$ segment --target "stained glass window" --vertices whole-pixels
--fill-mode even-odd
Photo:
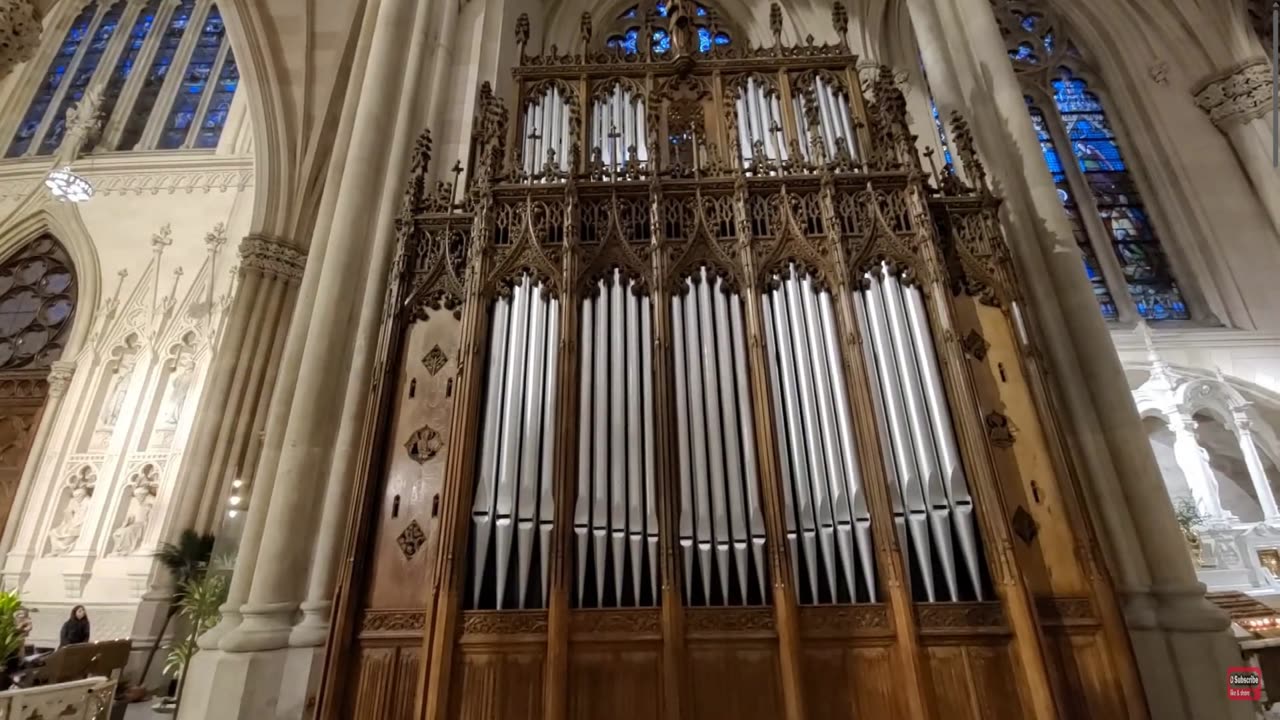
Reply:
[[[135,63],[152,28],[160,5],[160,0],[150,0],[146,7],[139,13],[129,34],[127,44],[123,48],[104,90],[101,117],[105,120],[111,117],[124,86],[131,74]]]
[[[194,143],[195,148],[208,149],[216,148],[226,121],[232,100],[237,89],[240,76],[234,55],[228,47],[225,59],[209,99],[208,104]]]
[[[1068,135],[1072,153],[1092,193],[1103,223],[1107,230],[1130,292],[1140,314],[1148,320],[1187,319],[1189,314],[1183,297],[1172,277],[1167,260],[1126,165],[1099,98],[1089,90],[1085,81],[1074,76],[1068,68],[1059,68],[1059,78],[1052,81],[1054,100]]]
[[[1041,151],[1057,188],[1057,193],[1071,225],[1074,239],[1083,254],[1085,270],[1104,318],[1114,320],[1118,318],[1118,309],[1102,275],[1098,260],[1083,224],[1079,209],[1068,185],[1062,163],[1051,135],[1043,112],[1032,104],[1031,98],[1025,98],[1040,145]]]
[[[182,0],[174,10],[170,20],[158,44],[154,58],[142,84],[138,97],[131,112],[117,149],[132,150],[141,139],[179,45],[189,23],[196,0]]]
[[[171,109],[161,132],[158,143],[159,149],[177,149],[183,145],[193,124],[207,85],[212,74],[225,38],[225,28],[218,8],[214,5],[208,13],[180,84]]]
[[[71,326],[77,299],[77,283],[71,259],[60,243],[50,235],[44,235],[31,242],[0,266],[0,369],[47,368],[60,357]]]
[[[655,54],[664,54],[670,51],[671,41],[669,33],[662,25],[669,12],[668,3],[660,2],[654,8],[658,21],[652,32],[651,47]],[[640,27],[631,26],[622,31],[608,36],[605,43],[606,47],[618,49],[627,54],[637,54],[639,50],[638,40],[640,33]],[[710,52],[714,46],[722,46],[731,44],[731,37],[723,31],[714,31],[706,25],[697,24],[699,52]],[[627,9],[618,16],[618,21],[633,22],[640,16],[640,6],[636,5]],[[705,5],[695,5],[695,16],[705,18],[710,16],[710,11]]]
[[[17,129],[7,152],[7,157],[19,157],[27,152],[52,103],[65,75],[71,68],[81,44],[89,34],[98,9],[97,2],[89,2],[73,21],[64,38]]]
[[[37,154],[43,155],[52,154],[61,143],[65,130],[66,117],[68,110],[79,103],[93,78],[95,72],[119,23],[126,3],[122,0],[110,6],[91,35],[63,95],[62,99],[52,117]]]

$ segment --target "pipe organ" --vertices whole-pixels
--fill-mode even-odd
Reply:
[[[704,18],[688,0],[674,0],[668,15],[647,14],[636,52],[614,47],[571,55],[527,55],[528,18],[519,21],[514,118],[487,84],[481,89],[466,184],[431,181],[429,133],[416,146],[388,292],[374,386],[318,718],[725,720],[1146,717],[1125,630],[1044,377],[985,171],[962,116],[950,117],[948,132],[966,177],[919,168],[901,92],[887,69],[865,77],[845,41],[848,14],[835,5],[835,43],[785,47],[775,11],[773,47],[698,46],[677,19]],[[586,16],[581,47],[594,48]]]

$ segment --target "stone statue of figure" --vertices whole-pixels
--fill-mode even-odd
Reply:
[[[682,55],[691,55],[699,51],[699,45],[697,29],[694,23],[697,10],[696,4],[691,0],[672,0],[669,4],[668,23],[672,57],[678,57]]]
[[[83,485],[77,485],[73,488],[71,496],[62,513],[61,521],[51,529],[49,534],[50,554],[55,555],[62,555],[70,551],[81,534],[91,495],[89,488]]]
[[[136,551],[141,545],[155,501],[152,485],[140,483],[134,487],[123,524],[112,533],[113,543],[112,555],[127,555]]]
[[[103,93],[102,85],[94,85],[86,90],[79,102],[66,110],[63,139],[58,149],[58,165],[69,165],[79,157],[85,146],[100,130]]]
[[[195,361],[189,354],[183,354],[177,361],[176,367],[170,377],[169,387],[162,416],[162,422],[166,425],[177,425],[193,380]]]
[[[134,354],[130,353],[124,356],[113,374],[110,386],[105,396],[100,417],[100,424],[110,427],[115,425],[122,410],[126,394],[136,358]]]

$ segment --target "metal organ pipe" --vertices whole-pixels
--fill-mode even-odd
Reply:
[[[648,163],[648,153],[644,102],[633,91],[624,85],[618,84],[612,88],[607,96],[599,98],[594,103],[592,117],[590,147],[601,149],[601,163],[610,176],[621,173],[626,163],[632,159],[629,148],[635,147],[634,159],[643,166]]]
[[[763,601],[765,595],[764,526],[761,514],[750,399],[746,378],[746,350],[742,332],[740,298],[729,292],[721,279],[704,269],[685,281],[684,294],[674,298],[678,450],[681,462],[681,500],[679,530],[690,605],[739,605]]]
[[[531,99],[526,106],[524,121],[524,145],[527,153],[523,159],[523,171],[532,178],[551,180],[543,177],[544,167],[550,158],[549,151],[554,153],[555,162],[560,171],[570,171],[568,154],[570,143],[570,111],[569,99],[563,94],[558,86],[551,85],[538,97]]]
[[[811,147],[810,122],[816,121],[820,140],[823,144],[828,161],[835,160],[837,149],[837,140],[843,139],[846,147],[853,157],[857,157],[857,139],[853,128],[851,112],[847,95],[832,85],[821,76],[814,78],[812,88],[816,118],[812,118],[806,109],[804,100],[798,93],[793,99],[798,135],[803,156],[808,160],[813,160]]]
[[[784,136],[782,132],[780,105],[776,94],[770,94],[768,87],[754,77],[749,77],[739,86],[740,94],[736,101],[740,162],[744,168],[751,166],[757,152],[755,143],[760,141],[765,158],[776,162],[788,158]]]
[[[784,482],[789,484],[787,515],[797,515],[805,563],[799,587],[807,592],[807,603],[875,601],[876,591],[870,523],[857,466],[848,394],[845,390],[831,296],[793,266],[783,274],[777,287],[765,293],[765,306],[773,317],[765,322],[771,376],[778,378],[772,388],[774,406],[779,409]],[[814,562],[818,553],[822,564]]]
[[[575,502],[576,572],[577,603],[581,607],[611,607],[648,605],[657,601],[657,509],[654,502],[653,433],[649,312],[650,299],[636,294],[635,284],[616,271],[596,285],[594,296],[583,300],[583,357],[579,414],[579,472]]]
[[[810,490],[810,467],[805,441],[805,424],[802,419],[798,396],[799,392],[790,332],[791,322],[788,318],[785,291],[775,290],[766,295],[766,300],[770,300],[773,311],[771,347],[778,360],[781,377],[780,387],[782,401],[785,405],[788,443],[791,458],[792,484],[795,500],[794,511],[798,519],[800,538],[806,564],[811,597],[819,597],[818,568],[816,550],[818,530]]]
[[[884,307],[882,279],[869,275],[869,289],[861,294],[867,317],[888,428],[888,436],[893,449],[893,468],[901,492],[906,524],[912,550],[919,567],[927,569],[921,573],[926,600],[936,600],[932,570],[932,547],[928,537],[927,509],[917,467],[913,441],[907,416],[896,356],[890,334],[888,318]]]
[[[891,467],[898,479],[906,505],[911,544],[926,600],[959,600],[984,597],[977,533],[974,526],[972,502],[964,475],[923,301],[918,288],[904,286],[885,269],[878,277],[868,275],[869,287],[861,293],[861,304],[871,330],[870,338],[890,436],[894,449]],[[958,543],[963,566],[957,567],[953,542]],[[935,572],[942,577],[944,588],[934,587]]]
[[[470,601],[476,608],[537,607],[545,605],[548,588],[549,544],[554,517],[551,496],[552,434],[558,338],[558,303],[526,275],[513,289],[510,297],[497,299],[491,335],[484,421],[484,438],[472,512],[473,554]],[[515,583],[511,585],[513,556]]]

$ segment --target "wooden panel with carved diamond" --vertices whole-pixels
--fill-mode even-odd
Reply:
[[[439,532],[439,497],[444,472],[447,438],[454,392],[459,323],[449,312],[433,312],[423,321],[416,322],[409,331],[397,381],[394,422],[387,437],[385,481],[374,532],[375,550],[366,593],[366,607],[373,609],[422,607],[429,595],[430,575],[434,566]]]

